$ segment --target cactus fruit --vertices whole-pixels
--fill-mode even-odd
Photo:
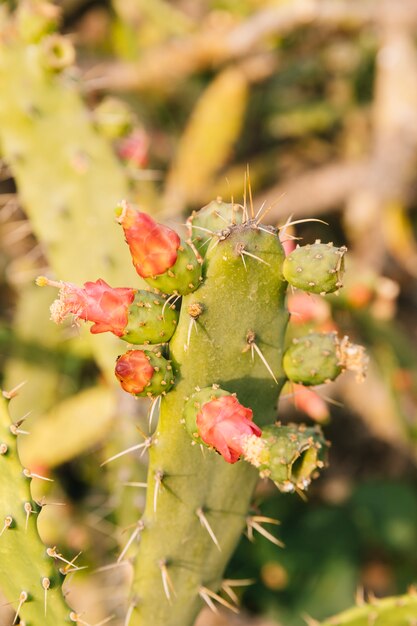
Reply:
[[[277,423],[264,428],[260,439],[247,438],[243,444],[243,458],[254,465],[259,469],[261,477],[269,477],[282,492],[302,491],[306,489],[313,478],[317,477],[319,469],[324,468],[326,457],[326,443],[320,430],[317,426],[308,428],[303,425],[283,425]]]
[[[141,396],[154,397],[163,394],[165,395],[170,389],[174,383],[172,367],[169,361],[163,357],[160,351],[156,350],[152,351],[148,350],[131,350],[117,358],[116,362],[115,373],[123,389],[135,396]]]
[[[318,385],[335,380],[344,369],[354,370],[359,381],[364,378],[367,365],[367,359],[363,347],[350,343],[346,336],[341,341],[335,333],[311,333],[301,338],[293,338],[292,344],[286,351],[283,358],[283,366],[288,379],[296,383],[300,383],[307,386]]]
[[[125,202],[119,206],[116,212],[119,223],[122,225],[135,268],[139,275],[147,281],[149,285],[158,289],[167,294],[176,294],[185,295],[197,289],[201,278],[201,264],[193,250],[187,243],[183,242],[175,231],[154,221],[149,215],[136,211]]]
[[[224,569],[248,519],[247,514],[258,475],[271,478],[282,492],[303,492],[325,463],[326,443],[319,428],[274,424],[278,394],[287,379],[310,385],[334,378],[346,367],[362,374],[364,358],[360,348],[331,334],[311,334],[291,345],[283,358],[288,313],[285,306],[287,282],[283,270],[285,256],[277,229],[263,225],[244,208],[235,210],[235,206],[217,201],[206,206],[189,221],[191,245],[184,244],[173,230],[156,223],[153,219],[121,202],[118,212],[137,272],[153,287],[157,287],[163,295],[125,290],[112,290],[102,281],[86,284],[84,290],[63,286],[64,304],[69,290],[70,312],[126,339],[140,337],[144,344],[155,341],[162,345],[151,350],[133,349],[118,358],[115,372],[125,390],[136,396],[161,397],[160,418],[155,432],[147,441],[149,460],[146,508],[129,541],[130,552],[136,551],[131,599],[126,619],[130,626],[191,626],[204,601],[213,607],[213,601],[226,602],[218,594]],[[200,223],[209,239],[204,247],[197,243],[204,261],[194,253],[194,231]],[[88,309],[86,293],[95,291],[99,298]],[[183,295],[178,316],[171,299]],[[169,325],[169,332],[154,332],[157,323]],[[337,253],[339,272],[343,254]],[[63,305],[54,305],[59,313]]]
[[[342,280],[344,268],[344,256],[347,249],[343,246],[339,248],[332,245],[332,243],[324,244],[318,240],[313,244],[309,244],[305,246],[299,246],[288,255],[283,264],[283,273],[287,281],[293,286],[308,292],[319,294],[326,294],[334,292],[342,287]]]

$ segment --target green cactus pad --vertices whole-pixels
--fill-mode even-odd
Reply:
[[[181,240],[181,244],[178,250],[177,258],[175,264],[164,273],[154,277],[145,278],[146,282],[151,286],[166,294],[173,294],[186,295],[196,290],[200,286],[202,269],[201,262],[197,258],[195,253],[189,245]]]
[[[151,292],[144,290],[139,290],[135,295],[135,299],[129,308],[128,315],[128,323],[125,329],[125,333],[122,338],[129,343],[137,345],[160,344],[169,341],[175,330],[178,318],[178,313],[173,304],[167,303],[166,298]]]
[[[285,259],[283,266],[283,273],[286,279],[292,286],[305,291],[318,294],[327,294],[338,290],[342,285],[342,281],[344,266],[344,255],[346,251],[345,247],[335,247],[332,243],[324,244],[318,240],[316,243],[298,247]]]
[[[244,211],[243,207],[238,204],[223,202],[220,197],[208,204],[198,211],[194,211],[191,216],[187,219],[187,223],[189,234],[189,239],[198,251],[200,255],[204,257],[207,251],[209,243],[211,237],[211,233],[219,233],[232,224],[242,224]]]
[[[380,599],[374,598],[369,602],[349,609],[329,619],[322,622],[317,622],[317,626],[413,626],[417,613],[417,595],[415,591],[411,590],[407,595]]]
[[[27,468],[23,473],[17,450],[17,436],[20,426],[11,422],[8,412],[7,402],[3,396],[8,396],[4,392],[0,397],[0,561],[0,588],[3,594],[15,609],[19,606],[16,617],[29,626],[55,626],[69,623],[70,609],[65,603],[61,590],[62,577],[52,557],[48,556],[45,545],[41,541],[37,528],[37,519],[41,509],[33,500],[30,488],[30,472]]]
[[[244,458],[259,468],[261,477],[269,477],[282,492],[290,492],[298,490],[305,490],[316,475],[318,470],[324,466],[326,455],[326,444],[322,432],[318,426],[308,428],[303,425],[283,425],[278,424],[266,426],[263,430],[261,438],[248,438]]]
[[[307,336],[293,339],[293,343],[286,351],[283,358],[283,366],[288,379],[296,383],[300,383],[309,386],[322,384],[328,381],[332,381],[342,372],[343,368],[340,357],[339,349],[340,343],[336,333],[312,333]]]
[[[186,402],[183,415],[185,428],[194,441],[200,444],[206,445],[204,441],[199,437],[196,418],[202,407],[206,403],[223,396],[231,395],[230,393],[219,388],[215,385],[211,386],[198,391],[190,397],[190,399]]]

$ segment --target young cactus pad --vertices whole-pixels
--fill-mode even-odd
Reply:
[[[279,392],[290,374],[283,369],[283,350],[288,314],[285,304],[287,281],[283,273],[285,255],[276,229],[249,218],[246,210],[217,200],[193,215],[190,225],[190,245],[184,244],[176,233],[123,202],[117,211],[138,273],[154,287],[158,286],[166,299],[161,311],[153,304],[141,336],[146,344],[146,324],[152,330],[151,315],[166,321],[170,306],[175,306],[170,326],[175,326],[172,336],[159,333],[161,348],[131,350],[117,360],[116,373],[124,389],[135,395],[149,395],[155,407],[155,396],[161,395],[160,418],[156,429],[147,444],[149,459],[146,508],[129,541],[129,556],[134,557],[134,572],[131,596],[126,619],[130,626],[191,626],[205,601],[211,608],[216,601],[237,609],[218,595],[224,570],[244,528],[252,523],[248,512],[254,487],[259,476],[269,476],[282,491],[303,491],[324,463],[325,443],[319,430],[302,427],[274,425]],[[324,378],[334,378],[346,365],[335,360],[330,377],[319,349],[308,369],[325,370]],[[199,253],[194,246],[194,227],[202,223],[208,240]],[[129,320],[129,332],[135,335],[136,319]],[[120,338],[129,338],[123,327]],[[123,314],[127,308],[123,295]],[[82,316],[96,323],[92,316]]]

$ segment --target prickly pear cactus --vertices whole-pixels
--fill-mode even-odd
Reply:
[[[336,377],[343,369],[364,367],[365,359],[361,349],[329,335],[311,335],[300,345],[300,339],[284,353],[284,340],[288,318],[286,303],[287,280],[291,280],[278,230],[261,224],[261,218],[249,217],[246,207],[230,205],[217,200],[189,219],[189,241],[183,242],[175,232],[122,202],[116,212],[138,274],[150,284],[148,293],[126,288],[113,288],[100,280],[81,287],[40,278],[38,284],[60,286],[60,296],[50,309],[56,322],[68,315],[93,322],[92,333],[109,331],[128,342],[144,345],[118,357],[115,372],[123,388],[136,396],[149,396],[151,418],[160,397],[160,417],[156,429],[140,446],[149,451],[149,464],[146,507],[122,554],[134,557],[134,573],[131,596],[125,622],[131,626],[191,626],[204,602],[214,609],[216,601],[236,611],[234,604],[221,596],[223,572],[243,530],[263,532],[279,545],[279,540],[263,528],[261,518],[248,514],[254,487],[259,477],[269,477],[283,492],[304,491],[326,461],[326,443],[319,428],[275,424],[277,399],[287,378],[310,386]],[[343,250],[321,245],[313,256],[320,268],[314,278],[314,290],[323,293],[332,292],[341,278]],[[309,267],[312,246],[296,249],[297,265]],[[316,259],[331,254],[331,259]]]
[[[30,490],[31,472],[21,466],[17,451],[17,437],[20,433],[24,434],[24,424],[11,422],[8,412],[7,402],[14,394],[4,392],[0,397],[0,589],[15,610],[15,616],[13,624],[18,622],[27,626],[42,624],[49,626],[74,622],[74,615],[65,603],[61,590],[63,576],[59,569],[62,565],[62,572],[67,573],[75,568],[59,559],[61,555],[53,548],[48,549],[42,543],[37,531],[37,518],[42,506],[33,500]]]

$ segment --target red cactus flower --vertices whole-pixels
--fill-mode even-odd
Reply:
[[[94,322],[90,330],[94,334],[110,331],[118,336],[123,336],[125,328],[128,322],[128,310],[135,297],[136,290],[129,288],[111,288],[104,280],[99,279],[95,282],[88,282],[81,288],[71,283],[52,281],[40,276],[37,280],[38,286],[51,285],[60,288],[59,298],[51,304],[51,319],[57,323],[61,323],[68,316],[72,314],[77,319]]]
[[[142,129],[136,129],[128,136],[121,139],[118,145],[118,155],[124,160],[138,168],[141,168],[145,166],[147,162],[149,143],[149,138]]]
[[[115,369],[115,373],[123,389],[129,393],[134,394],[140,394],[145,388],[152,378],[154,373],[154,369],[150,363],[144,351],[140,350],[131,350],[118,358]]]
[[[239,458],[243,452],[241,440],[250,435],[261,436],[261,430],[252,420],[253,415],[252,410],[241,405],[235,396],[229,396],[223,396],[205,403],[198,414],[196,420],[199,435],[204,442],[214,447],[223,457],[228,463],[235,463]]]
[[[181,242],[180,238],[176,232],[171,229],[156,222],[147,214],[133,209],[124,202],[119,208],[118,220],[124,230],[126,240],[129,246],[134,266],[139,275],[144,278],[154,277],[164,273],[175,264],[177,257],[177,252]]]

